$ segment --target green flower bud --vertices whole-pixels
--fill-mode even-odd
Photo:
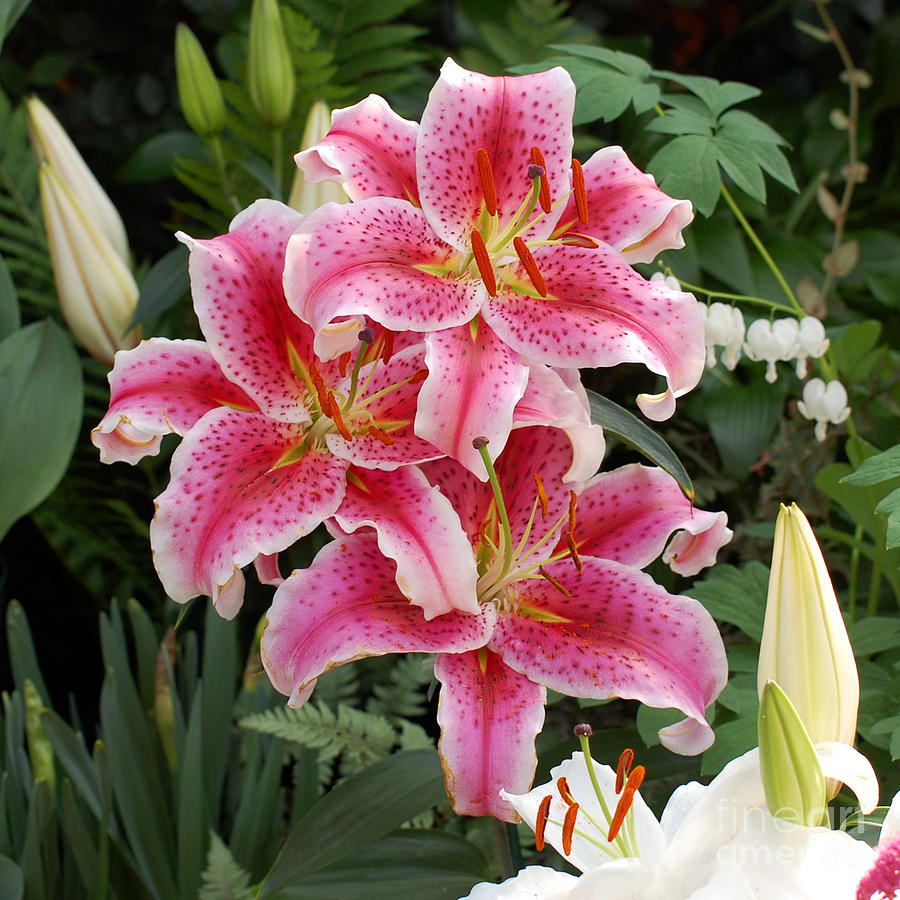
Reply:
[[[295,175],[287,204],[304,215],[308,215],[320,206],[328,202],[346,203],[350,200],[342,185],[330,181],[308,182],[299,168]],[[331,113],[324,101],[318,100],[311,107],[301,140],[300,151],[305,150],[315,145],[327,135],[331,126]]]
[[[758,733],[761,775],[768,807],[772,815],[804,826],[815,827],[823,822],[826,810],[826,791],[824,775],[812,742],[796,710],[787,695],[775,681],[769,681],[763,688],[758,717]]]
[[[25,724],[29,756],[34,784],[45,780],[51,788],[55,786],[56,776],[52,746],[41,724],[41,714],[46,708],[37,689],[30,679],[26,679],[24,687],[25,703]]]
[[[266,123],[277,128],[283,125],[289,116],[293,104],[295,89],[295,73],[280,14],[277,0],[254,0],[251,12],[247,72],[249,93],[257,114]]]
[[[201,44],[188,26],[180,22],[176,29],[175,50],[175,60],[178,94],[184,118],[193,131],[203,137],[211,137],[221,133],[225,123],[225,106],[222,90]]]

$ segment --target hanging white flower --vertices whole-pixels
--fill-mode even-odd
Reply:
[[[733,371],[739,361],[745,333],[744,318],[739,308],[715,301],[708,307],[700,306],[705,321],[705,340],[707,352],[707,367],[712,368],[716,362],[715,346],[723,346],[723,352],[720,358],[722,363],[729,371]]]
[[[807,358],[820,358],[828,349],[830,342],[826,336],[823,323],[818,319],[812,316],[807,316],[800,320],[796,352],[796,375],[803,380],[807,374]]]
[[[822,379],[812,378],[804,386],[802,400],[798,401],[798,408],[804,417],[816,421],[815,432],[816,439],[821,442],[825,437],[828,424],[840,424],[850,416],[850,409],[847,404],[848,396],[845,388],[839,381],[833,380],[826,385]]]
[[[756,361],[766,360],[767,364],[766,379],[770,384],[777,380],[776,361],[787,361],[795,358],[799,332],[798,320],[791,318],[784,318],[772,322],[762,319],[754,321],[747,330],[744,350],[750,359]]]

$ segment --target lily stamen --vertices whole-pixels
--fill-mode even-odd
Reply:
[[[309,375],[315,390],[319,406],[324,415],[329,415],[330,403],[328,392],[321,375],[318,370],[314,360],[310,359],[308,366]]]
[[[580,558],[574,538],[573,534],[568,530],[565,534],[565,539],[569,553],[578,572],[581,573],[583,569],[583,564]]]
[[[630,773],[616,808],[610,827],[607,838],[609,842],[613,842],[617,836],[633,803],[634,796],[642,783],[645,772],[645,767],[638,765]]]
[[[477,230],[472,230],[470,237],[473,255],[475,262],[482,280],[490,296],[494,298],[497,294],[496,279],[491,265],[490,256],[482,236]]]
[[[567,246],[574,246],[586,249],[597,249],[599,246],[599,242],[593,238],[587,235],[572,231],[568,231],[559,237],[559,242]]]
[[[326,414],[331,418],[343,438],[348,441],[352,441],[353,437],[343,419],[339,405],[333,393],[329,393],[327,396],[329,403],[329,407]]]
[[[498,204],[492,169],[489,157],[485,148],[479,148],[476,157],[478,177],[481,184],[483,198],[488,214],[493,217],[497,214]]]
[[[536,472],[532,476],[535,482],[542,512],[542,518],[546,519],[549,507],[548,500],[541,477]]]
[[[567,597],[572,597],[571,592],[567,589],[553,576],[546,571],[543,566],[539,566],[538,571],[541,576],[551,584],[551,586],[564,596]]]
[[[539,166],[544,170],[544,174],[540,178],[540,187],[539,202],[544,213],[549,213],[552,207],[550,194],[549,181],[546,173],[547,169],[543,154],[538,147],[533,146],[530,153],[531,163]]]
[[[588,210],[588,203],[583,170],[579,160],[572,158],[573,189],[575,202],[579,220],[583,224],[587,224],[589,219]]]
[[[541,801],[537,814],[535,826],[535,846],[538,852],[542,851],[545,845],[545,831],[549,816],[549,812],[552,799],[552,795],[548,794]]]
[[[367,434],[370,434],[386,446],[392,445],[397,442],[392,438],[382,429],[374,425],[368,425]]]
[[[562,830],[562,838],[563,848],[565,855],[570,855],[572,848],[572,839],[579,806],[577,803],[573,803],[566,812]]]
[[[634,753],[632,749],[626,748],[620,755],[616,771],[615,793],[620,795],[630,773],[632,764],[634,759]]]
[[[522,238],[518,236],[514,238],[513,245],[519,259],[533,285],[541,297],[546,297],[548,293],[546,285],[534,259],[525,242]]]

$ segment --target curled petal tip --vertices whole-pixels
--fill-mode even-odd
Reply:
[[[675,396],[669,389],[661,393],[653,395],[645,393],[638,395],[636,402],[642,413],[649,419],[653,421],[663,421],[674,415],[676,404]]]
[[[663,746],[675,753],[687,756],[697,755],[704,752],[711,747],[715,739],[714,732],[705,720],[701,719],[685,718],[685,719],[659,730],[658,735]]]

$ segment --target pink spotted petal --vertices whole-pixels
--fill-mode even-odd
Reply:
[[[527,296],[509,286],[502,287],[496,298],[488,298],[482,314],[501,339],[527,357],[549,365],[564,367],[608,367],[624,362],[638,362],[667,379],[669,388],[677,398],[696,386],[705,366],[704,325],[696,299],[689,293],[672,291],[661,282],[648,282],[625,263],[619,255],[603,245],[594,250],[556,245],[536,248],[533,255],[549,290],[548,298]],[[517,264],[507,268],[523,284],[526,277]]]
[[[416,151],[416,162],[421,206],[436,233],[448,243],[468,253],[470,232],[477,227],[482,208],[483,196],[476,163],[478,149],[485,148],[491,163],[497,198],[500,229],[507,227],[532,189],[532,181],[527,177],[531,148],[536,145],[544,155],[552,202],[556,203],[571,187],[572,116],[576,89],[567,71],[558,67],[542,73],[517,77],[491,77],[468,71],[449,59],[444,64],[423,113]],[[562,209],[558,206],[527,232],[529,239],[543,239],[550,235]]]
[[[442,457],[442,451],[413,432],[419,393],[425,371],[424,345],[420,343],[406,348],[394,354],[387,365],[380,361],[362,366],[358,378],[359,388],[354,409],[348,415],[358,423],[351,430],[355,432],[353,439],[349,442],[337,432],[326,435],[327,446],[337,456],[360,467],[387,470]],[[334,386],[339,396],[346,397],[350,390],[350,372],[346,377],[325,382]],[[373,423],[379,432],[366,430],[366,423]],[[406,336],[399,336],[398,343],[402,342]]]
[[[107,413],[92,433],[92,441],[99,448],[102,462],[124,461],[133,465],[145,456],[158,454],[162,435],[173,433],[183,436],[201,416],[222,404],[255,411],[255,405],[240,387],[225,378],[204,342],[151,338],[131,350],[119,352],[109,376],[111,397]]]
[[[514,428],[542,425],[563,430],[569,438],[573,452],[572,465],[563,477],[563,481],[585,481],[595,474],[601,465],[605,451],[605,440],[601,426],[591,423],[589,406],[584,390],[578,381],[579,392],[568,386],[559,372],[539,363],[534,363],[529,366],[530,371],[526,393],[513,411]]]
[[[310,420],[302,399],[306,388],[294,376],[289,355],[290,344],[301,360],[309,359],[312,352],[312,333],[287,307],[282,288],[282,275],[287,238],[303,218],[289,207],[272,200],[258,200],[235,217],[227,234],[210,240],[196,240],[179,235],[191,249],[190,266],[192,293],[200,326],[209,343],[211,352],[228,379],[244,388],[267,416],[286,422],[302,422]]]
[[[271,554],[261,554],[256,557],[254,561],[254,565],[258,578],[261,583],[278,586],[285,580],[281,574],[278,562],[278,553]]]
[[[374,539],[367,535],[354,535],[325,545],[308,569],[295,571],[276,592],[261,643],[261,654],[264,667],[275,688],[289,697],[289,706],[301,706],[312,692],[316,679],[330,669],[356,659],[398,652],[462,652],[486,644],[496,617],[491,608],[486,608],[477,616],[456,610],[429,620],[397,590],[395,565],[381,554]]]
[[[483,525],[493,502],[493,496],[490,485],[479,479],[470,471],[454,460],[446,457],[420,466],[431,484],[437,485],[450,502],[460,519],[463,528],[468,537],[472,547],[477,547],[481,540]]]
[[[442,758],[448,794],[456,814],[477,816],[492,815],[506,822],[517,822],[520,818],[510,803],[498,794],[501,788],[511,793],[525,793],[531,785],[537,762],[534,742],[543,725],[546,689],[508,667],[499,656],[489,651],[473,651],[465,653],[441,653],[435,660],[435,676],[442,684],[437,719],[442,731],[438,749]]]
[[[289,242],[284,275],[285,290],[292,309],[317,333],[316,349],[325,336],[340,326],[341,317],[367,315],[390,330],[425,332],[464,324],[476,314],[486,293],[480,280],[458,280],[429,272],[419,267],[454,267],[456,251],[435,236],[422,211],[405,201],[389,198],[373,198],[350,204],[326,204],[304,220]]]
[[[295,160],[309,182],[327,181],[341,183],[353,201],[375,196],[396,197],[418,203],[415,167],[415,148],[418,126],[394,113],[382,97],[373,94],[353,106],[333,111],[331,128],[325,138],[313,147],[296,154]]]
[[[150,531],[156,569],[169,596],[180,604],[200,594],[211,596],[216,604],[224,590],[228,597],[222,608],[233,613],[239,608],[243,590],[227,592],[231,578],[260,554],[270,555],[288,547],[336,510],[344,494],[346,463],[324,452],[310,451],[292,463],[277,464],[300,444],[303,434],[300,426],[278,422],[261,415],[223,408],[211,411],[196,423],[172,456],[170,485],[156,500],[157,509]]]
[[[375,528],[379,550],[397,564],[397,584],[402,594],[422,609],[427,620],[457,609],[477,615],[479,611],[476,588],[478,575],[470,544],[450,503],[416,467],[405,467],[392,472],[354,470],[349,480],[345,497],[334,518],[345,532],[352,532],[363,526]]]
[[[638,170],[619,146],[609,146],[596,152],[583,166],[589,215],[587,224],[579,221],[573,196],[559,220],[555,233],[559,234],[571,230],[594,237],[619,251],[629,263],[650,263],[662,250],[682,248],[685,244],[681,232],[694,218],[690,201],[673,199],[658,188],[652,176]]]
[[[643,568],[661,555],[670,536],[677,532],[662,557],[677,572],[684,575],[693,575],[714,563],[718,550],[731,539],[732,533],[727,527],[727,513],[714,513],[695,508],[684,495],[673,478],[661,469],[634,464],[599,474],[580,495],[577,510],[578,518],[576,532],[580,553]]]
[[[579,574],[568,559],[544,567],[572,596],[566,597],[548,582],[541,579],[516,583],[518,614],[501,613],[490,646],[509,666],[534,681],[571,696],[599,699],[614,697],[636,699],[652,707],[679,708],[705,732],[707,747],[712,741],[712,731],[706,723],[704,711],[724,687],[728,676],[724,648],[716,624],[699,602],[681,595],[670,595],[642,572],[615,562],[582,556],[583,571]],[[693,749],[700,745],[694,733],[688,733],[686,743]],[[667,745],[678,752],[682,746],[677,734]]]
[[[425,360],[429,374],[421,388],[415,424],[416,433],[462,464],[483,481],[488,477],[481,455],[472,445],[474,437],[488,438],[488,453],[495,460],[506,444],[512,425],[514,408],[524,394],[529,375],[528,367],[520,362],[517,354],[500,341],[490,328],[481,321],[474,338],[469,324],[427,335]]]

